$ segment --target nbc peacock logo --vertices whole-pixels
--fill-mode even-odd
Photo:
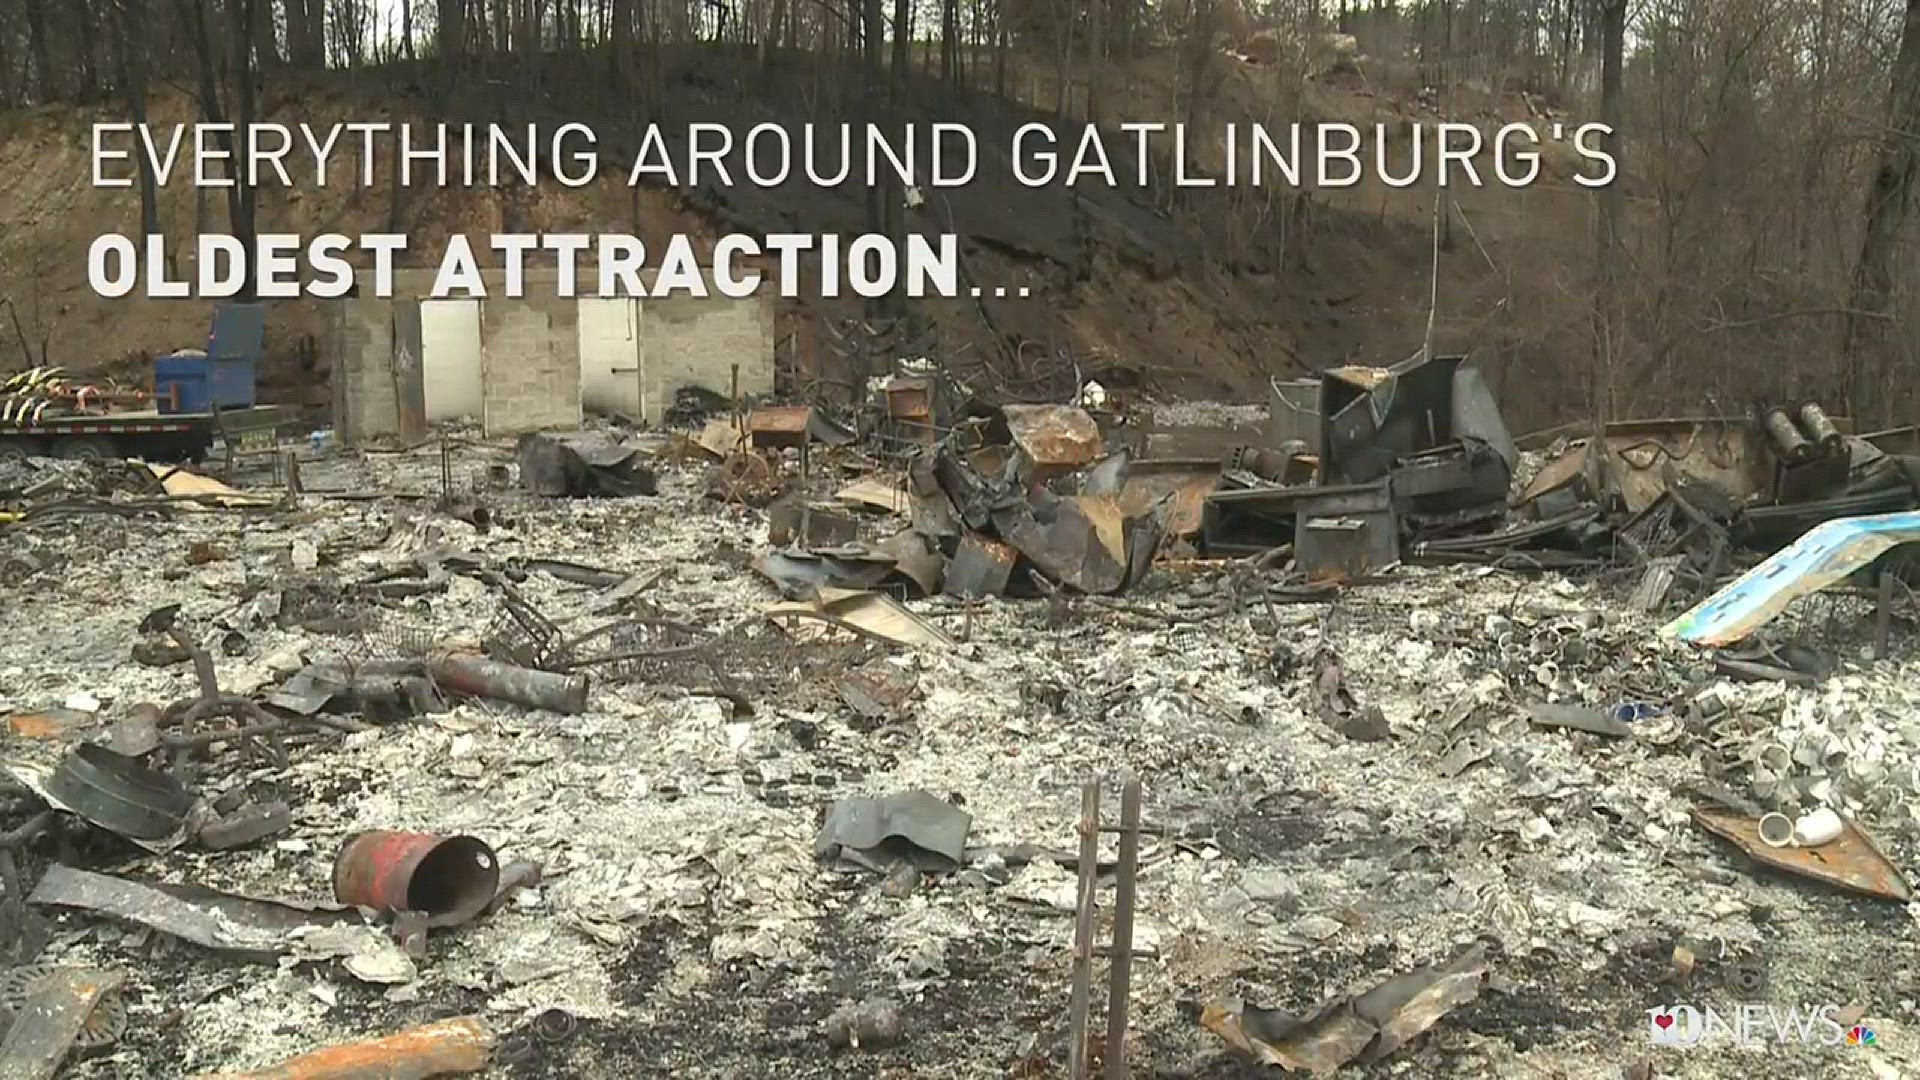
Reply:
[[[1862,1025],[1856,1025],[1847,1030],[1846,1041],[1849,1046],[1871,1046],[1876,1044],[1876,1034],[1872,1029]]]

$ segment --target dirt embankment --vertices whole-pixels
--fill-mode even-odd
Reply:
[[[1401,189],[1369,182],[1303,199],[1219,188],[1139,193],[1018,189],[1006,177],[1005,162],[984,161],[979,183],[918,214],[908,228],[961,233],[969,277],[982,284],[1030,287],[1028,298],[920,302],[913,310],[934,328],[920,338],[1011,396],[1062,394],[1076,373],[1115,385],[1260,398],[1265,380],[1345,361],[1391,362],[1417,349],[1427,330],[1432,287],[1434,196],[1428,184]],[[91,186],[89,124],[125,119],[117,109],[41,109],[0,117],[0,174],[16,178],[0,195],[0,296],[12,299],[19,325],[0,325],[0,369],[22,366],[23,356],[138,379],[149,354],[203,342],[212,307],[206,301],[98,298],[86,283],[87,245],[101,233],[138,231],[137,192]],[[586,188],[410,189],[397,207],[388,175],[367,186],[349,182],[344,154],[329,184],[259,190],[259,231],[377,233],[397,225],[411,237],[406,266],[437,256],[449,235],[513,231],[631,231],[655,246],[674,234],[859,228],[859,192],[628,189],[622,168]],[[1498,384],[1535,366],[1555,345],[1535,329],[1555,300],[1551,275],[1531,275],[1504,260],[1522,233],[1541,258],[1584,234],[1553,224],[1580,210],[1552,177],[1533,193],[1458,188],[1449,192],[1441,237],[1437,346],[1482,348]],[[317,125],[363,121],[588,121],[600,130],[633,124],[621,104],[554,81],[552,73],[482,79],[455,104],[404,73],[267,87],[263,119]],[[1405,134],[1439,115],[1427,98],[1299,77],[1221,56],[1208,113],[1194,127],[1217,134],[1226,122],[1334,119]],[[702,60],[667,80],[653,118],[669,130],[690,120],[806,119],[805,70],[782,71],[771,84],[744,78],[724,61]],[[328,364],[321,306],[309,300],[273,303],[264,384],[269,399],[324,402]],[[1030,105],[917,87],[914,119],[966,121],[996,153],[1018,123],[1053,120],[1048,75],[1037,70],[1012,80],[1011,91]],[[848,301],[783,300],[778,338],[787,369],[832,379],[841,341],[821,324],[860,315]],[[1179,81],[1168,58],[1145,58],[1110,76],[1102,123],[1168,119]],[[177,178],[160,193],[159,213],[177,274],[191,270],[191,234],[228,229],[224,191],[197,191]],[[1516,97],[1451,101],[1451,114],[1490,125],[1527,115]],[[159,125],[194,120],[190,98],[161,92],[150,119]],[[1189,152],[1198,171],[1221,173],[1221,146],[1195,139]],[[1523,308],[1539,317],[1521,327],[1511,316]]]

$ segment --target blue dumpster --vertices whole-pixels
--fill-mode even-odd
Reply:
[[[218,409],[250,408],[255,404],[255,361],[251,358],[231,358],[217,359],[198,352],[184,352],[156,358],[154,362],[155,398],[161,413],[202,413]]]
[[[219,409],[251,408],[255,403],[256,363],[263,349],[265,312],[262,304],[255,303],[223,303],[216,308],[206,351],[184,350],[156,359],[154,370],[155,394],[161,413],[201,413]]]

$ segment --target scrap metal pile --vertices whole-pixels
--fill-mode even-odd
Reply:
[[[1654,610],[1703,596],[1732,576],[1746,557],[1774,551],[1822,522],[1920,506],[1920,428],[1853,436],[1816,404],[1759,411],[1747,419],[1625,421],[1608,425],[1603,438],[1576,427],[1515,441],[1484,378],[1461,357],[1416,358],[1388,368],[1343,367],[1294,383],[1275,383],[1264,430],[1167,430],[1106,407],[1105,392],[1092,385],[1082,403],[987,406],[932,372],[908,371],[875,381],[868,401],[848,425],[835,424],[823,408],[781,407],[714,420],[697,441],[720,461],[710,488],[717,497],[773,506],[776,549],[756,565],[791,598],[819,588],[888,589],[900,596],[1110,594],[1127,590],[1163,556],[1254,557],[1263,568],[1290,566],[1296,579],[1321,588],[1359,581],[1402,564],[1482,563],[1517,569],[1624,570],[1647,575],[1642,609]],[[812,445],[859,478],[832,502],[811,501],[783,472],[779,454],[799,452],[803,482]],[[872,543],[861,538],[860,509],[908,512],[912,528]],[[888,461],[903,479],[886,480]]]
[[[97,414],[113,406],[143,406],[151,404],[151,395],[141,391],[124,389],[111,384],[103,386],[87,382],[75,382],[62,367],[47,366],[33,368],[0,379],[0,425],[26,425],[53,417]]]

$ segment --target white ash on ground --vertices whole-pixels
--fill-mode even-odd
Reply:
[[[964,642],[946,653],[855,642],[794,643],[756,617],[776,593],[743,564],[766,541],[765,515],[701,498],[702,470],[664,467],[659,497],[554,502],[490,492],[496,523],[485,534],[420,500],[307,498],[292,512],[85,519],[10,532],[0,543],[35,568],[13,585],[0,650],[3,703],[21,711],[92,698],[102,726],[134,704],[193,697],[192,667],[129,663],[142,615],[170,603],[203,640],[243,635],[235,655],[214,649],[221,687],[245,693],[277,685],[304,656],[386,657],[421,638],[480,640],[501,618],[498,592],[459,574],[441,591],[289,621],[262,598],[305,582],[323,592],[445,548],[486,560],[565,559],[647,578],[640,599],[679,623],[740,634],[717,663],[749,691],[751,715],[687,680],[596,677],[588,711],[571,717],[488,702],[291,748],[287,769],[216,753],[208,782],[272,792],[294,806],[294,828],[246,848],[151,855],[96,833],[71,856],[94,870],[300,902],[329,902],[333,853],[356,830],[398,828],[481,836],[505,858],[538,860],[544,879],[490,918],[433,933],[412,982],[364,983],[335,963],[250,964],[76,912],[58,916],[46,958],[125,970],[131,1025],[117,1048],[69,1067],[71,1076],[169,1076],[250,1065],[456,1013],[483,1012],[504,1029],[554,1007],[581,1018],[570,1039],[497,1064],[492,1075],[1063,1075],[1074,876],[1055,859],[1006,858],[1016,844],[1072,855],[1081,783],[1093,771],[1138,773],[1147,789],[1130,1046],[1135,1075],[1240,1076],[1224,1045],[1195,1021],[1196,1004],[1232,992],[1263,1006],[1305,1010],[1486,938],[1494,984],[1414,1043],[1351,1076],[1608,1076],[1651,1056],[1661,1076],[1803,1075],[1876,1077],[1919,1067],[1920,951],[1909,911],[1763,871],[1688,823],[1689,785],[1713,777],[1751,797],[1753,745],[1830,736],[1879,772],[1837,768],[1823,798],[1852,811],[1903,869],[1920,849],[1916,639],[1896,633],[1892,661],[1862,659],[1865,627],[1845,629],[1842,671],[1816,687],[1725,683],[1698,651],[1661,641],[1612,585],[1478,569],[1404,570],[1320,604],[1268,604],[1261,576],[1241,568],[1161,570],[1120,601],[913,601],[910,606]],[[920,789],[972,814],[968,865],[907,884],[816,862],[813,837],[834,800]],[[1647,1009],[1681,1003],[1735,1010],[1743,1002],[1862,1005],[1877,1046],[1660,1049],[1648,1044]],[[1527,704],[1689,700],[1711,687],[1735,718],[1710,731],[1671,724],[1620,740],[1530,724]],[[438,492],[438,451],[308,464],[311,488]],[[1355,742],[1333,730],[1315,705],[1315,655],[1332,648],[1359,703],[1381,708],[1391,736]],[[823,1033],[829,1016],[869,998],[895,1002],[904,1036],[895,1046],[838,1048]],[[530,573],[519,590],[568,633],[598,624],[605,592]],[[875,720],[842,703],[835,682],[860,665],[879,665],[914,686],[894,716]],[[1764,962],[1765,988],[1743,1000],[1724,972]],[[509,453],[470,447],[455,454],[467,474]],[[1678,982],[1671,958],[1682,943],[1699,962]]]

